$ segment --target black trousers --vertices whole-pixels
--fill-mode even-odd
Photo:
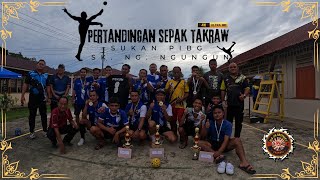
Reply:
[[[51,113],[52,111],[52,110],[58,107],[58,102],[56,100],[52,100],[50,105],[51,109]]]
[[[47,113],[46,102],[44,101],[40,101],[36,102],[29,102],[28,106],[29,112],[29,124],[30,132],[33,133],[35,128],[35,120],[37,112],[38,107],[39,109],[40,114],[41,118],[42,126],[44,132],[47,132]]]
[[[235,118],[235,132],[234,137],[240,137],[241,132],[242,128],[243,116],[244,115],[243,110],[243,106],[228,106],[227,109],[227,120],[233,123],[233,119]]]
[[[60,135],[61,134],[68,134],[64,137],[63,142],[71,142],[71,141],[75,135],[78,131],[78,130],[73,128],[71,124],[70,124],[59,128]],[[52,144],[56,145],[57,144],[56,135],[54,129],[55,128],[48,128],[47,137],[51,140]]]

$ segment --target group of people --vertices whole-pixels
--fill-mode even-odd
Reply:
[[[94,148],[98,150],[106,145],[105,139],[111,139],[117,146],[121,146],[126,132],[125,126],[129,126],[129,133],[132,139],[142,143],[149,138],[151,142],[155,142],[156,125],[159,125],[159,133],[172,144],[179,138],[180,143],[179,148],[184,149],[188,144],[188,136],[195,136],[195,128],[200,128],[200,137],[199,146],[205,151],[214,152],[215,163],[219,163],[218,172],[233,174],[232,165],[225,162],[224,152],[235,149],[240,161],[239,168],[251,174],[256,172],[247,160],[240,137],[242,127],[244,104],[244,99],[248,96],[250,89],[245,76],[239,73],[239,69],[236,63],[230,63],[228,76],[217,71],[217,62],[212,58],[209,62],[210,71],[201,76],[199,66],[191,66],[192,76],[186,80],[182,78],[181,67],[175,66],[172,70],[172,77],[168,77],[168,68],[165,64],[158,69],[156,64],[150,64],[149,69],[150,73],[145,69],[141,69],[137,78],[129,76],[131,65],[123,64],[120,74],[112,74],[112,67],[106,66],[104,70],[94,68],[92,76],[87,76],[87,68],[80,69],[80,76],[74,80],[72,98],[68,99],[71,82],[69,77],[64,74],[65,69],[63,64],[58,66],[57,74],[50,77],[44,72],[45,60],[38,61],[36,70],[30,71],[25,80],[21,100],[23,104],[25,100],[25,94],[29,85],[29,116],[30,138],[34,138],[35,118],[38,107],[40,112],[43,130],[52,143],[53,147],[59,147],[60,153],[65,153],[65,145],[72,145],[71,140],[79,130],[81,137],[78,143],[79,147],[84,144],[86,131],[88,131],[97,139],[98,143]],[[51,115],[49,125],[47,127],[46,102],[51,104]],[[74,105],[75,120],[68,106],[70,100]],[[235,117],[235,130],[234,137],[232,137],[232,125]],[[62,140],[61,134],[67,134]]]

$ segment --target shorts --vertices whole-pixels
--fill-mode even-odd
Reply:
[[[214,151],[218,151],[221,146],[223,142],[224,141],[217,142],[219,141],[211,141],[211,147]],[[226,148],[224,151],[225,152],[231,151],[230,150]]]
[[[181,120],[185,110],[184,108],[176,108],[172,107],[173,118],[172,119],[173,121],[171,122],[177,122],[177,120]]]
[[[193,121],[186,121],[183,126],[185,132],[187,136],[195,136],[195,130],[196,126],[195,126]]]
[[[130,124],[130,130],[136,131],[137,129],[138,131],[138,125],[139,124],[135,125]],[[147,129],[147,124],[146,123],[142,126],[142,130],[145,130],[147,133],[148,127]]]
[[[81,111],[83,111],[83,110],[85,106],[85,104],[74,104],[74,115],[79,116]]]
[[[166,132],[171,131],[171,129],[166,125],[162,126],[160,126],[159,131],[159,132],[161,135]]]
[[[102,130],[104,134],[104,138],[107,139],[111,139],[115,136],[111,134],[107,131],[104,131]],[[116,132],[122,129],[124,126],[120,126],[116,128]]]

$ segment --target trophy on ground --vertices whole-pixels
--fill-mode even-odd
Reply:
[[[194,154],[192,159],[194,160],[198,160],[199,156],[199,151],[200,153],[201,148],[202,147],[198,146],[199,138],[199,128],[197,127],[196,126],[195,131],[194,143],[193,147],[190,148],[193,150]]]
[[[131,148],[133,145],[130,143],[131,139],[129,132],[129,126],[124,127],[126,128],[125,140],[126,142],[127,143],[123,144],[123,148]]]
[[[156,125],[155,142],[152,143],[152,148],[150,150],[150,157],[153,158],[163,158],[164,156],[164,149],[161,144],[160,141],[160,132],[159,134],[160,125]]]
[[[159,130],[160,126],[158,125],[156,125],[156,128],[155,141],[152,145],[153,148],[160,148],[161,146],[160,139],[160,135]]]

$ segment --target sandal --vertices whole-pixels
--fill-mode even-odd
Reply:
[[[93,149],[97,150],[101,149],[104,145],[105,144],[99,143],[95,146],[95,148]]]
[[[186,148],[188,144],[186,143],[188,142],[180,142],[179,148],[182,149]]]
[[[218,164],[221,162],[225,160],[225,156],[221,155],[216,158],[215,159],[215,163]]]
[[[249,174],[255,174],[256,172],[250,164],[246,165],[248,166],[242,167],[239,165],[239,168]]]

